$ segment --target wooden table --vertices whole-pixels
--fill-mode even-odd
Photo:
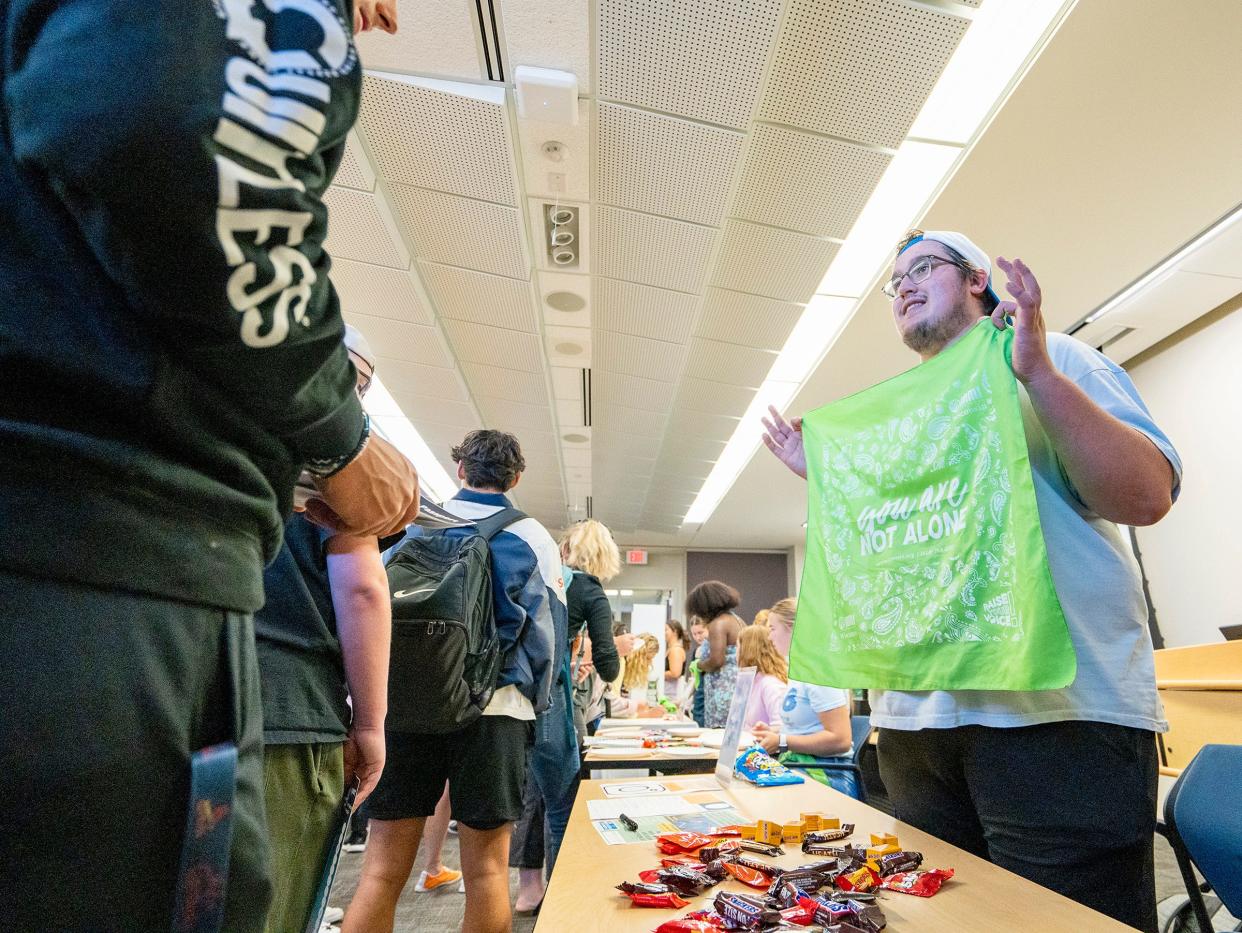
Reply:
[[[728,791],[717,792],[748,818],[793,821],[802,812],[818,811],[856,824],[856,834],[848,841],[866,843],[871,832],[895,832],[903,847],[924,853],[924,867],[954,868],[957,874],[931,899],[883,891],[881,904],[888,921],[887,933],[992,933],[1022,931],[1033,933],[1122,933],[1130,928],[917,830],[851,798],[809,780],[804,785],[776,788],[756,788],[735,782]],[[655,844],[606,845],[588,819],[587,800],[604,798],[599,781],[582,783],[536,927],[538,933],[625,931],[648,933],[667,919],[710,905],[710,900],[720,889],[756,893],[732,879],[691,900],[691,906],[680,910],[636,908],[613,887],[622,880],[637,881],[639,871],[660,866]],[[786,855],[774,862],[794,866],[810,860],[795,846],[785,845]]]
[[[588,747],[586,755],[582,759],[580,774],[583,780],[589,780],[591,770],[616,769],[645,769],[649,775],[660,774],[698,774],[714,772],[719,757],[720,749],[703,746],[702,755],[692,756],[672,755],[659,748],[650,750],[650,754],[644,756],[636,755],[632,758],[626,757],[605,757],[598,755],[593,747]],[[649,728],[659,728],[660,721],[653,719]],[[645,724],[645,720],[633,720],[639,724]],[[606,736],[607,732],[600,732],[600,737]],[[723,730],[704,730],[719,733]]]

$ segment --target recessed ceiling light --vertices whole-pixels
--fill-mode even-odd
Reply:
[[[575,443],[585,443],[589,441],[589,437],[579,433],[568,433],[563,435],[563,439],[568,442]]]
[[[583,347],[579,344],[571,342],[563,342],[555,345],[554,349],[557,353],[568,356],[573,356],[583,353]]]
[[[586,307],[586,300],[578,294],[568,291],[558,291],[547,294],[545,301],[552,309],[564,312],[577,312]]]

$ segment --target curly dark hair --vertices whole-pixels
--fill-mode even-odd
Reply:
[[[718,580],[711,580],[699,584],[692,589],[686,598],[686,610],[688,615],[697,616],[707,623],[722,614],[737,608],[741,601],[741,596],[736,589]]]
[[[505,493],[516,484],[519,474],[523,472],[526,466],[518,440],[514,435],[504,432],[486,429],[469,432],[460,444],[452,448],[451,454],[453,461],[463,465],[467,483],[472,487],[480,489],[495,489]]]

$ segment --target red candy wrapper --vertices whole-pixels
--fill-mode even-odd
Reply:
[[[659,870],[655,869],[640,871],[639,876],[640,881],[649,884],[660,884]]]
[[[925,871],[901,872],[890,876],[881,882],[880,888],[923,897],[930,897],[937,893],[944,882],[954,876],[954,869],[932,869]]]
[[[631,899],[633,906],[640,907],[665,908],[681,908],[687,906],[691,903],[672,892],[666,892],[658,894],[644,893],[633,893],[623,892]]]
[[[863,866],[855,871],[838,875],[835,879],[836,886],[842,891],[851,892],[855,891],[864,892],[873,890],[882,882],[878,873],[868,866]]]
[[[751,887],[766,890],[771,882],[770,876],[753,868],[732,862],[725,862],[724,867],[726,871],[739,881]]]
[[[661,867],[668,868],[678,865],[683,865],[698,871],[705,871],[706,865],[700,859],[692,856],[682,855],[670,855],[660,859]]]
[[[813,906],[808,906],[801,903],[797,905],[780,911],[782,919],[787,922],[802,926],[810,926],[815,924]]]
[[[712,837],[692,832],[678,832],[659,835],[656,839],[657,844],[663,854],[677,854],[692,853],[705,846],[710,845],[713,841]]]

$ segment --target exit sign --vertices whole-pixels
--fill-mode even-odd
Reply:
[[[648,562],[648,551],[641,549],[634,549],[626,551],[626,563],[633,565],[646,565]]]

